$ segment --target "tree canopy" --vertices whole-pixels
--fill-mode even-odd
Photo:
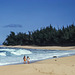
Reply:
[[[34,45],[47,46],[47,45],[50,46],[59,45],[63,46],[68,45],[66,46],[71,45],[75,45],[75,28],[74,24],[70,25],[71,26],[64,27],[64,26],[60,29],[58,28],[57,30],[54,26],[54,29],[50,23],[50,26],[48,26],[44,28],[41,28],[39,31],[38,29],[32,32],[29,31],[28,34],[20,32],[16,34],[15,33],[11,31],[11,32],[7,37],[3,43],[3,45]]]

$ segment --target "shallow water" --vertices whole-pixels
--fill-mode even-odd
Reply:
[[[23,57],[25,54],[26,58],[28,55],[30,58],[30,62],[32,62],[46,59],[51,59],[54,57],[52,56],[57,56],[59,59],[59,57],[63,57],[68,56],[75,55],[75,50],[65,50],[67,51],[63,50],[46,50],[42,49],[44,50],[36,49],[28,49],[14,48],[8,48],[0,47],[0,66],[5,65],[16,64],[20,64],[21,63],[22,65],[23,61]]]

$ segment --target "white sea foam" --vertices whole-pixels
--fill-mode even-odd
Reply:
[[[22,55],[27,54],[31,54],[33,53],[27,50],[17,50],[13,52],[10,52],[15,55]]]
[[[0,52],[0,56],[6,56],[6,52],[2,52],[1,54]]]
[[[61,57],[64,56],[69,56],[71,54],[75,54],[75,51],[74,50],[72,51],[73,50],[69,51],[58,51],[60,50],[55,51],[43,50],[45,51],[41,50],[34,50],[20,49],[9,49],[5,48],[7,49],[3,48],[5,49],[0,49],[0,66],[3,65],[15,64],[19,63],[23,63],[23,59],[24,53],[26,57],[29,56],[30,58],[30,62],[35,61],[42,60],[46,59],[53,58],[53,56]],[[7,58],[7,59],[6,60],[6,58]]]
[[[6,51],[12,53],[10,54],[19,55],[30,54],[33,53],[25,49],[16,49],[18,50],[14,49],[0,49],[0,51]],[[4,52],[0,53],[1,56],[6,56],[6,54],[7,53]]]
[[[10,63],[0,63],[0,66],[7,65]]]
[[[5,51],[12,52],[16,50],[14,49],[0,49],[0,51]]]
[[[17,64],[19,62],[8,62],[6,63],[0,63],[0,66],[8,65],[13,64]]]

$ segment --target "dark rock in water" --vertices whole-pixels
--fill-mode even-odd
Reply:
[[[53,58],[57,58],[57,56],[53,56]]]

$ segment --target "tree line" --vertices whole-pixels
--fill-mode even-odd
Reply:
[[[38,29],[32,32],[33,31],[30,32],[29,30],[28,34],[20,32],[16,34],[12,31],[11,32],[7,37],[3,43],[3,45],[31,45],[46,46],[56,46],[54,45],[58,46],[58,45],[62,46],[75,45],[75,25],[73,24],[69,25],[71,26],[64,27],[64,26],[61,28],[56,29],[55,27],[51,27],[53,26],[51,25],[44,28],[41,28],[39,31]]]

